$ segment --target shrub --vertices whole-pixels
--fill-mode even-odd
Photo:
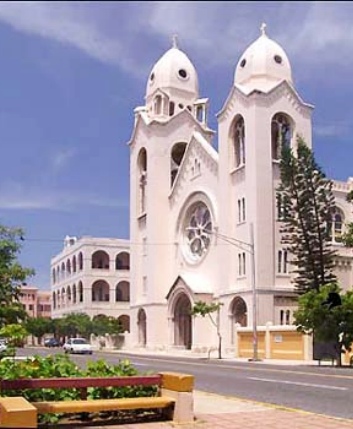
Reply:
[[[129,360],[121,360],[118,364],[114,365],[107,364],[104,360],[99,360],[95,362],[89,362],[85,370],[81,369],[72,361],[68,355],[60,354],[57,354],[44,357],[37,355],[22,361],[11,360],[0,360],[0,379],[5,379],[12,380],[22,378],[49,378],[72,377],[101,377],[124,376],[131,376],[139,374],[135,367],[131,364]],[[42,401],[59,401],[80,399],[80,393],[78,389],[51,389],[37,389],[11,390],[1,391],[0,396],[22,396],[31,402]],[[88,399],[98,399],[130,397],[156,396],[158,390],[157,386],[127,386],[125,387],[119,387],[97,388],[93,387],[88,389]],[[39,415],[39,421],[43,423],[57,423],[62,416],[61,414],[51,415]]]

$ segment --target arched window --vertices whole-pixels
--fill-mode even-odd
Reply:
[[[79,302],[83,302],[83,286],[81,280],[78,285],[78,286]]]
[[[76,304],[77,300],[77,296],[76,293],[77,295],[76,286],[74,283],[73,288],[72,294],[73,298],[73,304]]]
[[[161,95],[157,95],[154,100],[154,112],[156,115],[160,115],[162,112],[162,99]]]
[[[71,293],[71,288],[69,285],[67,288],[67,304],[70,305],[71,303],[72,296]]]
[[[242,116],[238,116],[235,120],[233,128],[233,147],[234,167],[238,167],[245,164],[245,127],[244,120]]]
[[[62,262],[61,267],[61,278],[64,279],[65,279],[65,264],[66,263]]]
[[[57,293],[53,292],[52,297],[53,305],[53,309],[56,309],[56,294]]]
[[[130,300],[130,287],[129,282],[125,281],[121,281],[116,287],[116,302],[129,302]]]
[[[118,317],[118,321],[119,321],[121,326],[122,332],[130,332],[130,317],[127,315],[122,315]]]
[[[66,297],[65,288],[62,288],[61,295],[62,307],[66,306]]]
[[[66,271],[68,275],[71,274],[71,262],[69,258],[66,263]]]
[[[103,280],[98,280],[93,283],[92,288],[92,302],[109,302],[109,286],[107,282]]]
[[[73,273],[76,273],[77,267],[76,258],[75,254],[73,257],[72,264]]]
[[[59,282],[61,278],[60,275],[60,269],[58,265],[56,269],[57,274],[56,278],[57,276],[57,281]]]
[[[130,257],[129,253],[125,252],[121,252],[116,256],[115,265],[116,270],[129,270],[130,268]]]
[[[99,251],[94,252],[92,256],[92,269],[109,269],[109,255],[104,251],[99,250]]]
[[[342,238],[344,222],[344,216],[343,211],[336,207],[331,211],[331,215],[329,220],[327,224],[329,237],[330,237],[332,242],[336,243],[340,243],[342,242]]]
[[[173,186],[174,181],[179,169],[181,163],[185,153],[186,147],[186,143],[176,143],[173,147],[171,153],[171,186]]]
[[[81,251],[78,256],[78,262],[79,270],[83,270],[83,256]]]
[[[56,282],[56,275],[55,268],[53,268],[52,271],[52,281],[54,285]]]
[[[137,161],[138,177],[138,190],[137,194],[138,196],[138,200],[139,214],[146,212],[146,196],[147,174],[147,153],[145,148],[142,148],[139,153]]]
[[[278,113],[272,118],[271,125],[271,139],[272,155],[272,159],[279,160],[281,157],[282,147],[290,147],[291,143],[292,135],[292,127],[290,118],[286,115],[282,113]]]

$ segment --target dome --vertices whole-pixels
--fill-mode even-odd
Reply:
[[[284,80],[292,84],[292,76],[290,62],[285,52],[282,47],[268,37],[265,32],[266,25],[262,24],[261,29],[262,35],[247,48],[241,57],[236,67],[234,80],[234,84],[240,86],[248,92],[255,90],[266,92],[270,90],[280,82]]]
[[[193,65],[185,53],[180,50],[177,46],[176,39],[174,38],[173,43],[173,47],[166,52],[157,62],[152,69],[147,83],[146,94],[147,99],[159,89],[170,95],[171,91],[175,93],[174,89],[183,93],[189,98],[198,99],[198,79],[195,67]]]

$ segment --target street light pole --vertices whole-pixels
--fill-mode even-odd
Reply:
[[[250,243],[249,243],[251,258],[252,285],[253,315],[253,357],[248,361],[259,361],[258,354],[258,346],[257,323],[257,301],[256,286],[255,263],[255,253],[254,236],[253,223],[250,223]]]

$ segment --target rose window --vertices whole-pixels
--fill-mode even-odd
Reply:
[[[189,253],[193,260],[198,260],[202,258],[207,251],[209,247],[210,243],[210,237],[212,230],[212,226],[211,215],[209,210],[204,203],[199,203],[191,209],[187,218],[185,236],[188,247]]]

